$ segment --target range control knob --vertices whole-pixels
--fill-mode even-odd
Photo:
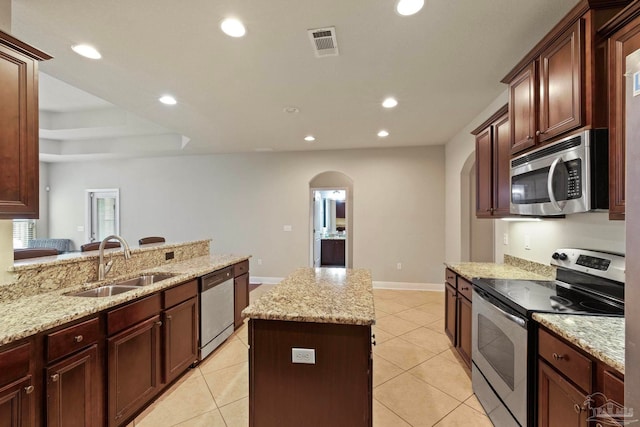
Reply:
[[[555,252],[552,254],[552,258],[555,260],[559,260],[558,259],[562,261],[567,260],[568,256],[567,257],[566,253],[561,253]]]

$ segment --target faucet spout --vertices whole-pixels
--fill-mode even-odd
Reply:
[[[98,280],[104,280],[106,276],[110,270],[112,266],[112,260],[105,264],[104,259],[104,252],[105,246],[107,241],[112,240],[117,240],[122,243],[124,254],[124,259],[127,260],[131,258],[131,253],[130,248],[128,244],[125,239],[120,236],[116,235],[111,235],[104,238],[101,242],[99,248],[99,259],[98,276]]]

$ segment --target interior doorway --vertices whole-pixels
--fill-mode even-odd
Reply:
[[[311,180],[309,185],[310,189],[309,266],[314,267],[341,267],[352,268],[354,227],[353,226],[353,182],[350,177],[340,172],[328,171],[317,175]]]

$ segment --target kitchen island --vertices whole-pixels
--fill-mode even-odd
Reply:
[[[371,274],[368,270],[333,268],[303,268],[295,271],[277,286],[243,311],[243,316],[249,319],[249,418],[251,427],[336,426],[372,426],[372,383],[371,326],[375,321]]]

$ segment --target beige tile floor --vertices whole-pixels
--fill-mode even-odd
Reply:
[[[444,299],[442,292],[374,290],[377,324],[373,327],[377,344],[374,348],[373,427],[463,426],[488,427],[492,425],[472,392],[469,370],[462,363],[443,331]],[[248,427],[248,393],[247,328],[245,324],[203,363],[186,374],[132,423],[127,427]],[[251,300],[255,299],[271,287],[263,285],[251,292]]]

